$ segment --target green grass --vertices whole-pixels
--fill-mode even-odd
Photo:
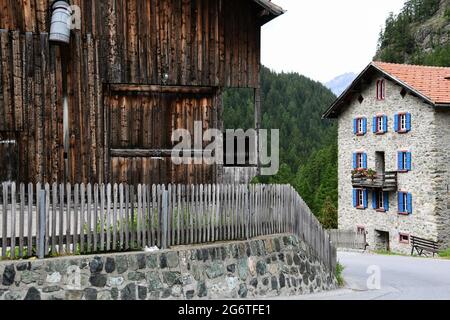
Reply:
[[[343,287],[345,285],[345,281],[343,276],[343,272],[345,269],[345,267],[339,263],[338,263],[336,267],[336,274],[335,272],[336,277],[339,287]]]
[[[409,255],[399,253],[391,252],[393,251],[381,250],[377,250],[372,253],[379,255],[397,256],[407,256]]]
[[[450,259],[450,248],[444,251],[441,251],[439,254],[440,257],[446,259]]]

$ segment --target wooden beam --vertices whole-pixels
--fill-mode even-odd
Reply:
[[[153,158],[163,158],[172,157],[173,150],[165,149],[167,150],[147,149],[111,149],[110,151],[111,157],[132,158],[144,157]],[[198,155],[199,157],[204,155],[202,150],[186,150],[186,152],[189,152],[190,156]]]
[[[170,86],[148,85],[122,84],[110,84],[108,88],[110,92],[119,93],[158,93],[191,94],[213,94],[217,90],[215,87],[185,86]]]

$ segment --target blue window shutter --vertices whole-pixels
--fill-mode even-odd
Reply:
[[[394,131],[396,132],[400,131],[398,130],[399,128],[399,115],[397,114],[395,114],[394,121]]]
[[[353,189],[353,205],[356,209],[358,203],[357,200],[357,190],[355,189]]]
[[[372,127],[373,133],[377,133],[377,117],[374,117],[373,120]]]
[[[364,209],[367,209],[368,207],[368,190],[364,190]]]
[[[377,209],[377,193],[378,192],[374,191],[372,193],[372,205],[373,209]]]
[[[413,211],[412,204],[412,195],[413,194],[409,193],[407,195],[407,206],[408,214],[412,214],[413,213],[412,209]]]
[[[357,119],[354,119],[353,124],[354,130],[354,134],[357,134],[358,132],[357,123]]]
[[[367,159],[367,155],[365,152],[363,155],[363,169],[368,169]]]
[[[403,154],[403,152],[398,152],[398,169],[399,171],[403,171],[404,169]]]
[[[403,212],[404,205],[403,198],[403,192],[399,192],[398,195],[398,210],[399,212]]]
[[[385,134],[386,133],[388,132],[388,118],[387,116],[383,116],[384,120],[384,126],[383,130]]]
[[[364,118],[362,119],[363,123],[363,134],[365,135],[367,132],[367,118]]]
[[[354,170],[358,169],[357,158],[357,153],[353,153],[353,168]]]
[[[406,115],[406,128],[408,132],[411,131],[411,115],[412,114],[408,113]]]
[[[412,154],[413,153],[409,152],[408,151],[407,155],[406,159],[407,157],[406,169],[409,171],[413,170],[412,169]]]
[[[387,211],[389,211],[389,192],[384,192],[384,209]]]

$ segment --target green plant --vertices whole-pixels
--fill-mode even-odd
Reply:
[[[339,263],[338,263],[336,267],[336,271],[335,274],[339,287],[343,287],[345,285],[345,281],[343,275],[343,273],[345,269],[345,267]]]
[[[368,169],[366,173],[367,178],[372,179],[370,180],[374,180],[376,178],[377,174],[377,172],[376,171],[372,169]]]
[[[450,8],[447,8],[444,14],[444,18],[445,17],[447,21],[450,21]]]

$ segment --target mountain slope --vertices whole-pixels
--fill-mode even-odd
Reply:
[[[387,20],[384,30],[380,35],[378,50],[374,59],[388,62],[443,66],[450,66],[450,0],[408,0],[399,15],[391,15]]]
[[[326,83],[325,86],[331,90],[336,96],[340,96],[356,78],[357,76],[356,74],[352,73],[344,73],[346,74],[341,75]]]

